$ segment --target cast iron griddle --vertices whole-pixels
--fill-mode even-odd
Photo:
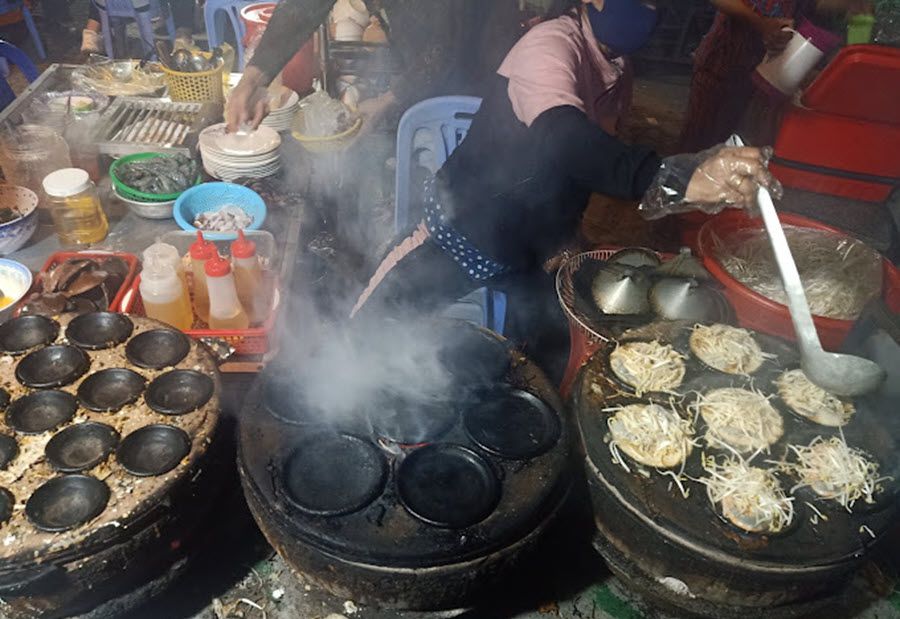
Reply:
[[[807,489],[797,490],[794,502],[796,525],[778,534],[758,535],[745,533],[719,517],[709,502],[703,485],[686,481],[691,493],[685,500],[668,478],[650,469],[650,477],[628,472],[613,462],[606,442],[608,413],[601,413],[603,408],[640,401],[614,381],[608,380],[607,351],[601,350],[585,365],[575,396],[575,408],[591,474],[597,477],[625,508],[635,513],[660,535],[696,552],[762,569],[773,566],[786,570],[836,563],[851,559],[872,542],[872,537],[860,528],[864,525],[877,535],[884,531],[895,515],[894,484],[886,484],[885,492],[873,507],[858,501],[852,514],[835,502],[821,499]],[[898,423],[893,412],[900,409],[900,401],[856,400],[857,412],[843,431],[848,444],[866,450],[880,463],[882,473],[896,477],[899,473],[896,439]],[[768,394],[778,393],[772,382],[785,369],[796,367],[797,357],[785,343],[759,334],[754,334],[764,351],[778,354],[778,358],[767,362],[757,375],[749,378],[714,372],[690,358],[682,392],[687,395],[674,401],[681,408],[691,402],[692,392],[725,387],[754,387]],[[765,460],[778,460],[786,454],[788,444],[808,445],[818,434],[826,438],[837,435],[838,429],[818,425],[797,417],[776,397],[770,401],[782,415],[785,435],[771,447],[771,454],[758,456],[752,464],[770,468]],[[687,461],[685,472],[688,477],[698,478],[704,475],[700,460],[704,448],[695,448]],[[670,339],[683,354],[689,354],[682,331]],[[814,513],[807,502],[827,516],[828,521],[810,522]],[[797,480],[784,474],[781,478],[783,488],[788,491]],[[648,396],[662,404],[669,404],[669,396]],[[701,418],[696,425],[697,437],[706,432]],[[726,452],[706,447],[706,453],[721,456]]]

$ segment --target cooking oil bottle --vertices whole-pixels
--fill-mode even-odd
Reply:
[[[197,231],[197,239],[190,247],[189,252],[191,259],[191,263],[193,290],[193,303],[195,314],[203,321],[209,324],[209,313],[210,309],[205,270],[205,265],[208,260],[217,254],[214,244],[203,239],[202,232]]]
[[[151,318],[164,322],[183,331],[190,329],[193,323],[193,316],[190,306],[190,301],[180,280],[174,268],[170,265],[158,260],[152,260],[145,264],[141,274],[140,291],[146,315]]]
[[[249,319],[239,300],[230,264],[216,252],[213,257],[207,260],[205,264],[206,283],[208,288],[209,300],[209,328],[219,330],[241,330],[249,328]]]
[[[182,284],[186,297],[190,300],[190,288],[188,284],[183,263],[180,255],[175,247],[166,243],[158,242],[149,246],[144,250],[142,255],[144,264],[155,262],[159,262],[163,264],[169,265],[175,270],[178,277]]]
[[[47,195],[55,230],[62,244],[67,245],[86,245],[99,242],[106,237],[108,230],[108,222],[100,202],[97,190],[86,171],[78,168],[65,168],[54,171],[43,178],[42,185]]]
[[[263,284],[262,273],[254,242],[246,239],[243,230],[238,231],[239,238],[231,243],[230,249],[233,260],[234,276],[238,297],[249,318],[250,324],[261,324],[267,316],[267,301]]]

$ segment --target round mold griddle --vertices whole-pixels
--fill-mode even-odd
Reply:
[[[15,318],[0,325],[0,351],[10,354],[20,354],[38,346],[44,346],[54,341],[58,336],[60,325],[55,321],[41,315],[26,315]]]
[[[104,511],[110,496],[110,490],[105,483],[93,477],[82,475],[64,475],[50,480],[38,488],[27,501],[25,508],[25,515],[38,529],[49,532],[59,532],[68,530],[92,520]]]
[[[452,444],[433,444],[413,451],[401,464],[397,473],[397,486],[401,502],[412,515],[429,524],[444,528],[461,529],[482,521],[494,510],[500,499],[501,489],[500,482],[489,463],[475,452],[463,446]]]
[[[281,372],[268,372],[263,379],[262,396],[265,409],[278,420],[291,425],[315,425],[323,421],[316,417],[313,407],[309,406],[299,385],[298,379]]]
[[[0,470],[4,470],[9,464],[17,456],[19,451],[18,444],[15,438],[7,434],[0,434]]]
[[[120,313],[106,312],[91,312],[76,317],[68,325],[66,331],[66,338],[73,344],[81,348],[89,350],[98,350],[111,348],[127,340],[133,332],[134,325],[128,317]]]
[[[190,453],[191,445],[190,437],[181,429],[167,424],[153,424],[141,428],[131,433],[122,440],[116,452],[116,459],[128,472],[135,476],[146,477],[162,475],[173,469]]]
[[[6,413],[6,424],[16,431],[25,434],[38,434],[51,430],[72,419],[78,407],[77,399],[69,393],[56,390],[44,390],[34,392],[12,402]]]
[[[205,405],[213,395],[215,387],[214,382],[209,376],[193,370],[172,370],[158,377],[151,382],[145,394],[145,401],[152,410],[165,415],[182,415],[193,411]]]
[[[507,373],[511,363],[509,350],[505,344],[494,337],[468,325],[452,329],[447,328],[443,336],[445,344],[438,352],[438,360],[449,373],[456,385],[463,388],[475,388],[496,383]]]
[[[105,424],[90,421],[73,425],[57,433],[47,444],[45,448],[45,456],[53,468],[64,473],[71,473],[84,471],[90,469],[104,461],[113,450],[119,440],[119,433],[113,428]]]
[[[324,516],[339,516],[359,511],[382,493],[386,482],[388,467],[383,455],[372,443],[352,435],[328,433],[308,436],[287,457],[281,471],[282,481],[287,499],[298,509],[309,514]]]
[[[533,458],[545,452],[553,446],[559,438],[561,430],[559,418],[554,411],[541,400],[528,392],[507,387],[499,387],[482,393],[479,402],[465,411],[463,419],[466,433],[479,447],[494,455],[509,459],[524,460]]]
[[[190,341],[184,334],[173,329],[154,329],[140,334],[131,339],[126,345],[125,352],[127,359],[133,364],[140,368],[157,370],[176,365],[186,357],[190,350]]]
[[[421,402],[399,397],[397,398],[382,398],[379,406],[370,412],[369,417],[373,430],[377,436],[402,445],[416,445],[437,440],[447,433],[456,423],[459,416],[457,408],[450,402]]]
[[[108,368],[95,373],[86,378],[78,387],[77,394],[82,405],[87,409],[98,412],[115,412],[127,405],[135,402],[143,392],[146,385],[146,379],[134,371],[124,368]]]
[[[25,386],[36,388],[50,388],[68,385],[84,374],[89,369],[90,360],[84,351],[73,346],[59,345],[54,345],[30,353],[21,360],[15,370],[16,378]]]
[[[8,521],[12,515],[13,509],[15,502],[14,496],[12,494],[7,488],[0,488],[0,525]]]

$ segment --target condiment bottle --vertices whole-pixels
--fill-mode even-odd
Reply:
[[[74,245],[82,245],[96,243],[104,239],[108,231],[108,223],[100,202],[96,187],[85,170],[74,168],[64,168],[51,173],[44,177],[42,184],[47,195],[56,232],[63,244]]]
[[[190,308],[190,301],[174,268],[170,265],[158,260],[152,260],[145,263],[141,274],[140,291],[146,315],[151,318],[164,322],[184,331],[190,329],[193,323],[193,315]]]
[[[190,299],[190,288],[188,284],[182,260],[178,250],[173,246],[167,243],[157,242],[147,247],[143,253],[143,260],[145,264],[153,262],[160,262],[164,264],[172,266],[175,270],[182,284],[186,296]]]
[[[189,253],[191,260],[191,265],[193,284],[193,302],[196,315],[205,322],[209,322],[210,305],[205,272],[205,265],[208,260],[217,254],[214,244],[203,239],[202,232],[198,231],[196,241],[190,246]]]
[[[205,266],[206,281],[209,295],[209,319],[208,324],[211,329],[226,330],[240,330],[249,328],[249,319],[239,300],[230,264],[216,252],[213,257],[207,260]]]
[[[267,312],[261,269],[254,242],[246,239],[243,230],[238,230],[238,239],[232,242],[230,247],[237,293],[243,307],[248,314],[251,324],[259,324],[266,318]]]

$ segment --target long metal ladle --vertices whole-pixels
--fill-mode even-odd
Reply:
[[[799,274],[769,191],[764,187],[760,187],[757,196],[759,206],[784,286],[801,356],[801,366],[809,380],[829,392],[839,396],[851,397],[868,393],[877,389],[885,377],[885,372],[879,365],[868,359],[851,355],[827,352],[822,348]]]

